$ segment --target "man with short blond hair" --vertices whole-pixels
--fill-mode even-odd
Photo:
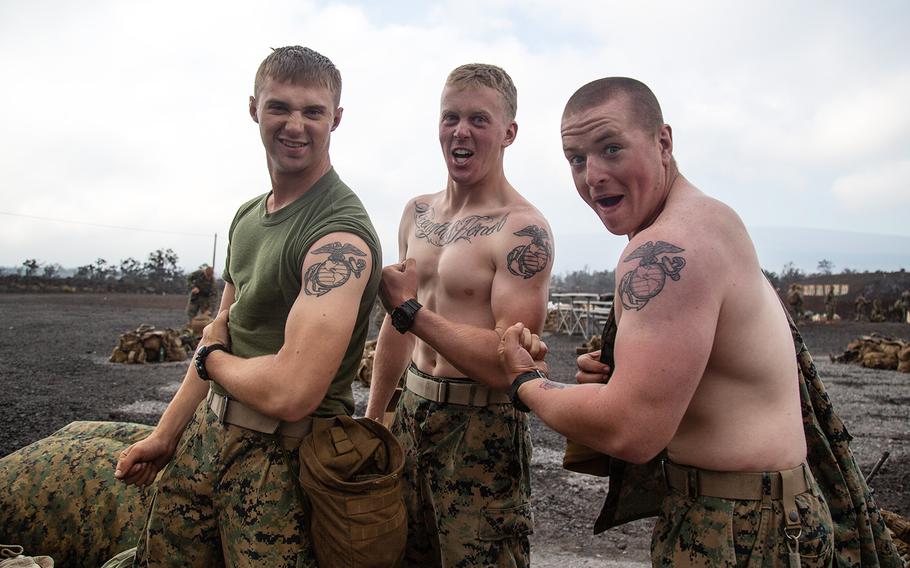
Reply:
[[[221,305],[215,321],[207,327],[185,379],[151,435],[121,453],[114,475],[126,483],[147,484],[164,468],[136,554],[137,566],[182,566],[295,567],[316,565],[298,478],[298,451],[302,438],[312,430],[314,420],[352,414],[354,406],[351,384],[359,365],[379,281],[380,243],[358,197],[343,183],[331,165],[329,147],[331,134],[341,122],[340,75],[328,59],[309,48],[294,46],[276,49],[260,66],[248,110],[259,131],[266,153],[271,190],[241,205],[231,225]]]
[[[401,374],[407,373],[406,388],[398,404],[393,429],[406,450],[405,480],[409,527],[406,564],[417,567],[528,566],[531,528],[529,467],[531,444],[526,414],[511,407],[503,391],[508,382],[497,362],[496,345],[503,330],[517,317],[539,332],[544,320],[553,250],[549,227],[543,216],[509,184],[503,170],[504,150],[516,139],[516,90],[507,72],[493,65],[472,64],[459,67],[449,75],[440,100],[439,139],[449,176],[444,191],[415,197],[406,204],[399,230],[399,264],[384,268],[380,296],[390,314],[383,323],[375,355],[367,417],[381,419]],[[528,347],[538,353],[540,345]]]

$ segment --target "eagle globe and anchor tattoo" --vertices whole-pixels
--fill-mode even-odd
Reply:
[[[549,236],[546,230],[534,225],[530,225],[512,234],[519,236],[526,236],[531,237],[531,242],[514,248],[509,253],[507,257],[507,264],[510,272],[525,279],[530,278],[544,269],[549,261],[551,253],[548,243]]]
[[[364,252],[349,243],[332,242],[312,251],[313,254],[329,254],[328,258],[309,267],[304,275],[304,291],[308,295],[322,296],[333,289],[341,286],[347,282],[352,274],[358,279],[366,266],[366,261],[354,256],[367,256]],[[346,257],[347,253],[353,256]]]
[[[640,310],[663,289],[668,276],[674,281],[678,281],[680,277],[680,272],[686,264],[685,259],[679,256],[672,257],[665,255],[658,259],[659,255],[666,253],[678,253],[686,250],[663,241],[648,241],[626,257],[623,262],[628,262],[637,258],[641,259],[639,265],[624,275],[620,285],[620,294],[623,307],[627,309]]]

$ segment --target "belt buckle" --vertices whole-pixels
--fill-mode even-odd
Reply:
[[[686,494],[689,499],[695,499],[699,496],[698,485],[698,470],[696,469],[686,470]]]
[[[230,400],[227,396],[223,395],[219,395],[222,403],[218,405],[218,409],[215,413],[217,417],[219,422],[223,425],[226,423],[224,421],[225,417],[227,408]],[[214,401],[214,395],[213,398]]]
[[[437,402],[442,403],[447,403],[448,401],[449,385],[447,381],[437,381]]]

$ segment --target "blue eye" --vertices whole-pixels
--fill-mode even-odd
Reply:
[[[577,166],[583,164],[585,160],[582,156],[574,155],[576,156],[571,156],[567,158],[571,166]]]
[[[617,145],[610,145],[605,148],[605,153],[610,154],[614,154],[618,153],[621,149],[621,147]]]

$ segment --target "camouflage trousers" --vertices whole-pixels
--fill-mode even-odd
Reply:
[[[783,501],[765,496],[762,500],[734,500],[703,496],[692,498],[674,489],[669,489],[653,531],[651,547],[652,565],[664,567],[687,566],[767,568],[789,566]],[[794,497],[800,517],[800,530],[798,545],[801,566],[809,568],[832,566],[834,550],[833,546],[834,532],[830,512],[814,478],[808,474],[809,490]],[[770,488],[770,477],[766,477],[766,486]]]
[[[203,401],[183,435],[174,458],[161,474],[143,533],[137,547],[135,564],[139,566],[208,567],[222,566],[243,567],[316,567],[297,478],[299,439],[268,435],[221,423]]]
[[[530,508],[530,473],[531,444],[527,416],[507,404],[474,407],[433,402],[406,390],[402,395],[392,429],[405,449],[405,465],[403,474],[405,503],[408,511],[408,536],[405,565],[424,568],[433,567],[528,566],[530,551],[528,535],[532,532],[533,523]]]

